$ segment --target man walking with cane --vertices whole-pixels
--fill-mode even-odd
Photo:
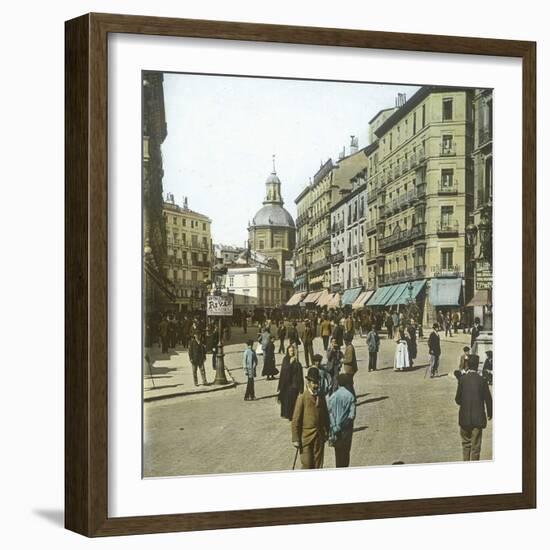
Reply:
[[[302,469],[322,469],[324,456],[324,447],[328,434],[330,425],[327,404],[324,396],[319,393],[320,376],[319,371],[316,367],[310,367],[307,372],[306,378],[307,382],[305,390],[297,399],[291,423],[292,443],[299,451],[302,465]]]

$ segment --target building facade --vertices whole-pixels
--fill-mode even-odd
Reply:
[[[143,302],[145,322],[146,327],[156,323],[160,314],[165,311],[174,298],[174,289],[165,275],[164,265],[166,261],[167,245],[163,211],[163,188],[162,184],[163,172],[161,146],[167,135],[164,101],[162,73],[146,72],[143,81],[143,155],[142,159],[143,173],[143,264],[144,275]],[[150,340],[146,332],[146,341]]]
[[[164,204],[164,217],[167,245],[167,252],[165,268],[166,275],[174,287],[175,291],[175,299],[173,303],[173,309],[180,311],[190,311],[204,308],[207,291],[206,281],[212,280],[212,259],[211,220],[206,216],[188,208],[187,198],[184,198],[183,206],[176,205],[172,194],[168,194],[167,200]]]
[[[228,265],[234,263],[246,250],[246,248],[220,244],[214,244],[214,255],[215,263],[219,264]]]
[[[234,307],[238,309],[249,310],[256,308],[273,308],[279,306],[281,302],[281,274],[277,265],[250,265],[250,263],[246,263],[241,265],[237,264],[230,265],[224,279],[222,290],[223,293],[231,294],[233,298]]]
[[[366,168],[352,178],[352,189],[344,192],[343,196],[331,209],[331,253],[330,258],[332,266],[331,281],[331,292],[340,291],[363,286],[365,261],[364,254],[364,245],[367,197],[366,188]]]
[[[367,159],[364,149],[358,150],[356,138],[352,137],[349,155],[342,154],[336,164],[330,159],[323,163],[309,184],[295,200],[298,213],[297,223],[298,233],[297,252],[295,258],[296,274],[295,291],[330,289],[332,282],[332,263],[339,260],[339,256],[332,258],[331,253],[332,246],[331,241],[332,230],[331,211],[334,204],[340,201],[344,193],[352,189],[353,181],[367,166]],[[355,250],[359,249],[358,243]]]
[[[492,304],[493,270],[492,230],[493,218],[492,212],[493,194],[493,155],[492,148],[493,94],[491,89],[476,89],[473,101],[474,123],[474,148],[472,154],[474,179],[474,208],[467,231],[467,236],[473,248],[474,283],[475,291],[471,304],[474,309],[474,316],[479,317],[483,326],[486,331],[492,331]]]
[[[426,285],[422,307],[425,322],[430,323],[437,311],[461,308],[471,299],[473,292],[473,273],[470,259],[471,253],[465,238],[469,214],[473,206],[473,173],[471,156],[473,144],[473,92],[469,90],[422,87],[409,101],[401,101],[396,108],[374,131],[378,144],[370,154],[367,192],[374,200],[367,200],[367,227],[365,232],[366,268],[367,285],[372,285],[374,280],[377,287],[413,281],[424,281]],[[416,284],[415,290],[423,288],[422,284]]]

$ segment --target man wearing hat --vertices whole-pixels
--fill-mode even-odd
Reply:
[[[492,397],[486,380],[477,373],[479,362],[479,357],[473,354],[468,357],[465,374],[459,378],[455,400],[459,408],[459,422],[464,461],[474,461],[480,459],[482,432],[487,425],[487,420],[492,420]]]
[[[295,405],[291,424],[292,440],[293,446],[300,450],[302,469],[318,469],[323,467],[324,445],[327,438],[330,424],[327,406],[325,397],[319,393],[320,375],[318,368],[312,367],[307,370],[306,378],[307,382],[304,392],[299,395]]]
[[[305,358],[306,368],[310,368],[310,362],[313,362],[314,351],[313,350],[313,342],[314,336],[310,321],[309,319],[305,321],[305,327],[302,334],[302,340],[304,347]]]

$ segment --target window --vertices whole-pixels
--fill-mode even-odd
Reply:
[[[192,245],[193,247],[197,247],[198,245],[198,240],[197,235],[192,235],[191,237],[192,241]]]
[[[193,252],[191,256],[192,256],[192,263],[193,265],[197,265],[198,261],[198,254],[195,252]]]
[[[453,180],[454,170],[452,169],[442,169],[441,172],[441,187],[444,188],[451,188],[453,184]]]
[[[422,106],[422,128],[424,128],[426,124],[426,107],[424,103]]]
[[[450,154],[452,151],[452,135],[443,135],[442,138],[442,154]]]
[[[191,281],[196,282],[198,279],[198,272],[196,271],[192,271],[191,274]]]
[[[452,120],[453,118],[453,99],[451,98],[445,98],[443,99],[442,110],[442,120],[445,121]]]
[[[259,249],[262,250],[264,249],[264,242],[265,241],[261,240],[259,242]]]
[[[416,133],[416,112],[414,112],[413,115],[413,135],[417,134]]]
[[[445,249],[441,249],[441,267],[443,270],[447,270],[452,269],[453,265],[453,249],[451,248],[443,248]]]
[[[186,219],[182,219],[182,224],[185,228],[186,224]]]
[[[442,206],[441,209],[440,218],[442,227],[443,226],[450,226],[452,221],[452,217],[454,212],[454,207],[452,206]]]
[[[177,225],[177,217],[173,217],[173,224],[176,225]]]
[[[203,231],[206,231],[206,223],[203,223],[202,225]]]

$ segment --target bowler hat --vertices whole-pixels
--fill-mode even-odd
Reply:
[[[319,370],[317,367],[310,367],[307,372],[306,377],[306,379],[312,382],[319,383],[320,379],[320,375]]]

